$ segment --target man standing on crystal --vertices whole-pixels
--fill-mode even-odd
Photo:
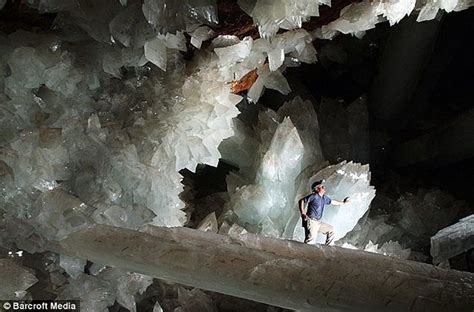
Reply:
[[[342,201],[333,200],[325,195],[325,191],[324,180],[323,180],[312,183],[312,193],[300,199],[298,203],[299,208],[303,222],[303,226],[305,230],[305,238],[304,243],[309,244],[313,244],[317,236],[318,232],[326,235],[326,245],[330,245],[332,243],[335,234],[332,226],[321,221],[325,205],[342,205],[348,202],[349,198],[347,197]],[[305,214],[305,204],[309,205]]]

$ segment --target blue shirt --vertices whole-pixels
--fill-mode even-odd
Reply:
[[[319,220],[322,218],[323,213],[325,205],[327,205],[331,204],[331,200],[328,196],[324,195],[322,196],[317,193],[313,193],[304,197],[304,202],[308,204],[307,212],[306,214],[309,218]]]

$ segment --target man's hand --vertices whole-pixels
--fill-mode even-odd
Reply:
[[[345,197],[343,201],[344,204],[349,202],[350,201],[349,197]]]
[[[301,216],[302,220],[305,221],[308,219],[307,215],[304,213],[302,213]]]

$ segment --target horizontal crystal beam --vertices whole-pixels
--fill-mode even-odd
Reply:
[[[474,214],[462,219],[458,222],[439,231],[431,238],[431,247],[430,252],[433,258],[433,263],[438,264],[462,253],[474,248]]]
[[[474,304],[474,273],[443,270],[428,264],[406,261],[361,251],[325,246],[310,246],[294,241],[282,240],[247,234],[234,237],[184,228],[145,227],[141,232],[101,225],[76,232],[51,247],[53,251],[76,257],[80,257],[169,281],[291,309],[306,311],[338,311],[342,310],[361,311],[471,311]]]

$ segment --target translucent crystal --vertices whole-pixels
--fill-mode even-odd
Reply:
[[[311,177],[306,187],[300,187],[299,192],[309,192],[311,183],[314,181],[325,179],[326,195],[333,199],[340,200],[346,197],[350,197],[350,202],[341,206],[329,206],[325,208],[323,216],[321,220],[333,226],[335,233],[334,241],[345,236],[348,232],[354,228],[360,218],[366,213],[370,206],[370,203],[375,196],[375,189],[370,184],[370,174],[368,165],[363,165],[343,162],[337,165],[328,166]],[[293,217],[295,227],[294,238],[302,241],[304,238],[304,232],[302,226],[296,226],[297,221],[300,217],[295,207]],[[320,233],[318,242],[323,242],[323,237]],[[301,194],[300,198],[305,194]]]
[[[107,307],[113,305],[115,300],[115,294],[113,290],[113,286],[108,282],[93,276],[84,274],[80,274],[76,279],[74,283],[68,284],[60,294],[56,298],[56,300],[67,300],[71,298],[79,298],[81,302],[81,311],[91,312],[102,311],[106,310]]]
[[[400,221],[400,226],[414,236],[420,239],[427,240],[439,230],[453,222],[457,214],[465,204],[461,201],[457,200],[450,195],[438,190],[425,190],[421,189],[415,194],[407,194],[399,199],[398,202],[402,210],[402,217]]]
[[[327,27],[331,29],[336,30],[344,34],[362,32],[366,31],[375,27],[375,25],[381,21],[379,15],[383,13],[383,4],[380,2],[363,2],[361,3],[351,4],[343,9],[341,12],[341,17],[335,21],[331,22]]]
[[[330,5],[330,1],[311,1],[303,0],[293,3],[281,0],[274,1],[266,0],[258,0],[256,1],[239,1],[238,4],[244,11],[252,17],[259,30],[260,36],[264,38],[270,38],[276,35],[277,32],[280,28],[285,29],[290,29],[301,28],[303,22],[307,20],[312,16],[319,16],[319,5],[322,4]]]
[[[335,34],[335,32],[340,32],[346,34],[352,34],[359,38],[363,36],[367,30],[374,28],[376,24],[387,19],[391,25],[398,23],[402,18],[409,15],[415,8],[416,1],[412,0],[395,1],[386,0],[375,2],[365,1],[358,3],[354,3],[347,6],[341,10],[340,17],[327,25],[324,25],[316,34],[317,37],[325,39],[331,39]]]
[[[278,69],[283,63],[285,57],[284,50],[281,48],[276,48],[274,49],[268,53],[268,58],[270,71],[274,71]]]
[[[142,11],[148,22],[158,29],[164,32],[173,32],[183,30],[188,26],[195,24],[207,24],[214,25],[218,22],[216,6],[216,0],[191,0],[181,1],[159,0],[160,1],[145,0],[142,7]]]
[[[122,6],[126,6],[127,7],[119,12],[112,20],[109,25],[109,29],[112,36],[126,47],[130,47],[133,43],[136,29],[136,25],[140,18],[143,18],[140,10],[138,4],[134,3],[127,6],[121,2]]]
[[[443,0],[439,1],[429,0],[424,2],[423,1],[423,6],[420,11],[417,20],[419,22],[430,20],[434,19],[436,17],[439,10],[442,9],[447,12],[458,11],[466,9],[474,5],[473,1],[455,0]]]
[[[168,33],[165,35],[159,35],[158,37],[162,39],[164,42],[167,48],[173,49],[185,52],[187,50],[186,45],[186,39],[183,33],[181,32],[177,32],[176,34]]]
[[[213,49],[218,48],[220,48],[233,45],[238,44],[240,41],[238,37],[233,35],[219,35],[219,36],[213,39],[211,45],[211,46]]]
[[[405,0],[401,1],[384,1],[384,11],[383,15],[387,18],[391,26],[397,23],[403,18],[410,15],[410,13],[415,9],[416,0]]]
[[[184,27],[184,18],[182,10],[182,4],[179,2],[164,0],[155,1],[149,0],[145,0],[142,6],[143,13],[148,22],[154,26],[158,28],[165,27],[170,27],[162,29],[165,31],[171,31],[182,30]]]
[[[220,48],[215,48],[214,51],[219,58],[222,65],[229,65],[242,60],[249,56],[252,46],[253,41],[251,37],[246,37],[240,42],[234,45]]]
[[[317,248],[296,242],[247,234],[233,237],[185,228],[160,228],[148,226],[141,232],[103,226],[96,226],[87,230],[75,233],[59,243],[58,248],[72,254],[104,262],[129,270],[137,270],[154,277],[261,302],[296,310],[317,310],[329,306],[354,309],[379,311],[387,308],[387,297],[395,299],[388,305],[395,311],[409,309],[415,299],[417,307],[435,311],[440,299],[454,310],[468,310],[472,305],[474,276],[468,272],[440,269],[428,264],[402,260],[366,252],[335,247],[321,246]],[[88,294],[96,294],[96,311],[113,301],[103,300],[108,298],[98,285],[89,288]],[[82,296],[82,305],[87,305],[91,296]],[[353,263],[364,263],[355,271]],[[361,297],[360,293],[370,293],[373,295]],[[379,268],[393,268],[393,270],[384,270]],[[321,291],[314,292],[315,287]],[[406,287],[395,287],[402,284]],[[428,299],[420,301],[420,297]]]
[[[87,263],[87,260],[76,258],[72,258],[64,255],[60,255],[60,261],[59,263],[62,268],[74,279],[76,278],[83,273],[84,273],[84,269]]]
[[[385,243],[379,247],[378,244],[373,244],[370,240],[364,250],[367,251],[382,254],[388,256],[395,257],[401,259],[407,259],[410,255],[410,249],[404,249],[399,243],[390,241]]]
[[[2,282],[2,287],[0,287],[0,297],[4,300],[18,300],[23,298],[26,293],[26,290],[33,285],[39,281],[32,272],[26,268],[14,262],[14,260],[8,259],[0,259],[0,279]]]
[[[204,231],[210,231],[216,233],[218,232],[218,225],[215,212],[212,212],[212,213],[205,217],[200,223],[197,227],[197,229]]]
[[[433,263],[436,264],[440,263],[471,249],[474,247],[474,215],[471,215],[460,220],[456,223],[441,230],[431,237],[431,247],[430,252],[433,258]]]
[[[234,141],[228,140],[224,146],[227,151],[224,155],[231,155],[231,149],[239,150],[239,154],[249,153],[263,156],[253,158],[251,163],[245,163],[235,160],[234,162],[240,165],[239,175],[232,174],[227,177],[227,183],[230,200],[229,205],[236,218],[229,216],[229,220],[243,226],[249,231],[277,237],[286,236],[292,237],[295,224],[289,225],[292,221],[292,217],[296,210],[296,191],[301,180],[310,177],[301,173],[308,167],[313,166],[320,167],[322,160],[318,141],[315,137],[319,131],[316,114],[310,102],[296,98],[292,101],[284,104],[277,113],[269,111],[260,113],[256,134],[252,134],[250,130],[239,124],[239,130]],[[291,120],[295,121],[294,126]],[[292,230],[287,229],[292,226]]]
[[[153,312],[163,312],[163,310],[159,302],[157,301],[156,301],[154,306],[153,308]]]
[[[148,286],[152,284],[153,280],[152,278],[141,274],[135,273],[127,273],[118,279],[117,284],[117,302],[121,305],[126,308],[131,312],[137,312],[136,305],[135,294],[142,294],[147,290]]]
[[[73,232],[90,225],[90,220],[87,214],[88,207],[80,200],[76,197],[59,190],[53,190],[42,194],[35,203],[35,208],[30,222],[36,226],[39,233],[50,239],[57,239],[65,237]]]
[[[13,51],[8,60],[8,64],[10,67],[12,74],[5,79],[5,86],[6,94],[12,97],[26,95],[27,91],[39,86],[42,81],[44,72],[46,68],[45,64],[39,59],[34,48],[28,47],[20,47]],[[23,60],[29,60],[27,63]]]
[[[164,71],[166,71],[167,55],[166,46],[162,39],[158,38],[146,42],[144,48],[145,53],[145,57],[151,62],[157,66]]]
[[[206,26],[201,26],[203,27],[199,27],[191,33],[191,44],[197,48],[200,49],[203,41],[205,41],[213,37],[215,33],[214,32],[213,30]]]

